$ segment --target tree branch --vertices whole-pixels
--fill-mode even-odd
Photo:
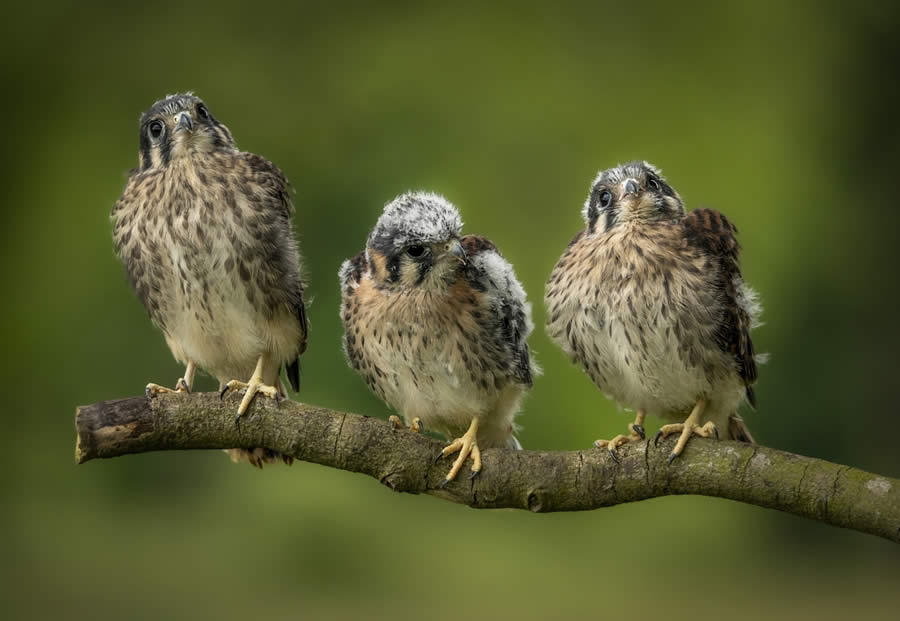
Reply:
[[[235,424],[238,395],[230,395],[223,401],[211,394],[172,394],[107,401],[79,408],[76,413],[76,462],[158,450],[267,447],[302,460],[369,475],[396,491],[428,494],[476,508],[515,508],[541,512],[586,510],[674,494],[693,494],[720,497],[774,509],[900,542],[900,480],[876,475],[849,467],[764,447],[734,442],[694,439],[670,466],[665,463],[675,439],[663,440],[658,449],[647,443],[622,446],[618,465],[602,450],[551,452],[494,449],[483,451],[483,472],[472,481],[462,471],[458,479],[443,489],[439,487],[449,468],[449,460],[433,463],[443,445],[439,441],[404,430],[395,430],[380,420],[289,401],[277,405],[258,397],[245,418]]]

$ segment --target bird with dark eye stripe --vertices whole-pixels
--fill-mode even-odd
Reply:
[[[197,367],[206,370],[217,378],[223,393],[232,388],[245,389],[237,415],[244,415],[257,393],[278,399],[286,395],[280,376],[282,368],[294,390],[299,390],[299,357],[306,349],[307,325],[298,250],[292,229],[292,207],[288,182],[277,167],[258,155],[239,151],[228,128],[215,118],[201,99],[187,92],[160,100],[142,115],[139,126],[139,167],[131,172],[128,183],[112,214],[115,246],[134,288],[154,324],[161,329],[175,358],[187,367],[174,390],[150,383],[146,388],[148,396],[164,392],[190,392]],[[246,460],[259,467],[280,457],[266,448],[230,450],[234,460]]]
[[[387,205],[368,238],[366,250],[343,264],[339,274],[342,292],[341,316],[344,328],[344,348],[348,361],[378,396],[399,412],[416,432],[424,426],[454,439],[438,457],[460,452],[443,483],[453,480],[470,454],[473,462],[472,477],[482,470],[481,449],[495,447],[521,448],[516,438],[514,421],[522,398],[538,370],[530,356],[526,340],[532,330],[531,308],[512,268],[488,239],[471,235],[461,236],[462,223],[457,209],[439,195],[419,192],[402,195]],[[402,426],[398,417],[391,417],[395,427]]]
[[[686,214],[682,199],[656,168],[646,162],[634,162],[600,172],[594,181],[582,212],[586,226],[573,240],[552,271],[546,290],[549,335],[591,378],[602,391],[637,413],[628,434],[594,442],[597,447],[606,448],[614,460],[618,446],[644,438],[644,414],[651,413],[680,422],[664,425],[656,437],[681,433],[669,460],[679,455],[692,435],[724,437],[752,442],[752,436],[737,411],[743,400],[755,405],[754,388],[760,356],[755,355],[749,331],[757,324],[760,311],[756,293],[741,280],[735,227],[719,212],[701,208]]]

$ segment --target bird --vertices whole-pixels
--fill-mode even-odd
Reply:
[[[657,169],[647,161],[635,161],[600,172],[592,183],[582,211],[585,227],[573,238],[551,272],[545,291],[548,336],[587,373],[597,387],[621,406],[636,412],[627,434],[595,442],[595,447],[607,449],[616,462],[618,446],[645,439],[644,419],[648,412],[676,422],[663,425],[653,440],[656,446],[661,437],[680,434],[667,462],[681,454],[691,436],[726,438],[753,443],[754,439],[737,409],[744,401],[755,407],[754,385],[764,356],[756,355],[749,331],[759,325],[761,309],[758,294],[742,280],[736,227],[721,213],[707,207],[686,212],[683,200]]]
[[[139,119],[139,166],[130,172],[126,186],[111,213],[115,248],[133,288],[155,326],[161,330],[175,359],[186,366],[174,389],[151,383],[145,387],[148,397],[167,392],[190,393],[197,368],[204,369],[219,381],[221,394],[233,389],[245,389],[235,420],[239,422],[258,393],[277,400],[287,396],[280,378],[282,366],[295,392],[300,386],[300,356],[307,348],[308,325],[298,245],[292,229],[293,208],[288,181],[279,168],[261,156],[238,150],[230,129],[217,119],[201,99],[189,92],[168,96],[154,103]],[[246,460],[258,468],[280,456],[267,448],[228,450],[234,461]]]
[[[462,223],[458,210],[442,196],[429,192],[406,192],[387,204],[368,237],[365,250],[342,264],[339,273],[344,352],[349,365],[360,374],[373,392],[404,418],[414,432],[425,427],[453,439],[435,459],[459,453],[441,486],[454,480],[468,457],[472,457],[471,479],[482,471],[481,450],[493,447],[520,449],[515,421],[522,398],[540,371],[530,354],[527,339],[533,329],[531,307],[513,269],[490,240],[477,235],[461,235]],[[391,417],[395,427],[400,424],[398,417]]]

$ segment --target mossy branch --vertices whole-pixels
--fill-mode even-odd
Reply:
[[[277,405],[258,397],[245,418],[235,424],[236,394],[220,400],[217,394],[165,394],[149,399],[142,396],[84,406],[76,411],[76,462],[161,450],[267,447],[301,460],[371,476],[396,491],[428,494],[476,508],[515,508],[541,512],[586,510],[674,494],[694,494],[724,498],[778,510],[900,542],[900,480],[872,474],[854,468],[769,448],[728,441],[693,439],[682,456],[667,465],[674,438],[662,441],[657,449],[647,442],[621,447],[618,465],[602,450],[541,452],[494,449],[483,451],[484,471],[472,481],[462,471],[458,479],[441,490],[440,486],[449,468],[449,460],[434,462],[443,445],[439,441],[404,430],[394,430],[385,421],[289,401]]]

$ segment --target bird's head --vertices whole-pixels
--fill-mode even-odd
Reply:
[[[600,172],[592,184],[582,213],[590,233],[604,232],[619,224],[630,222],[642,222],[674,219],[683,216],[685,212],[683,201],[676,191],[665,181],[660,171],[646,161],[636,161]]]
[[[202,100],[190,93],[169,96],[155,103],[142,116],[140,122],[140,169],[165,168],[176,159],[219,150],[234,150],[234,140],[228,128],[215,119]]]
[[[460,242],[462,223],[458,210],[444,198],[434,193],[415,192],[401,195],[386,205],[367,241],[367,257],[373,268],[373,275],[380,285],[394,289],[415,288],[438,289],[452,283],[467,261],[465,251]]]

